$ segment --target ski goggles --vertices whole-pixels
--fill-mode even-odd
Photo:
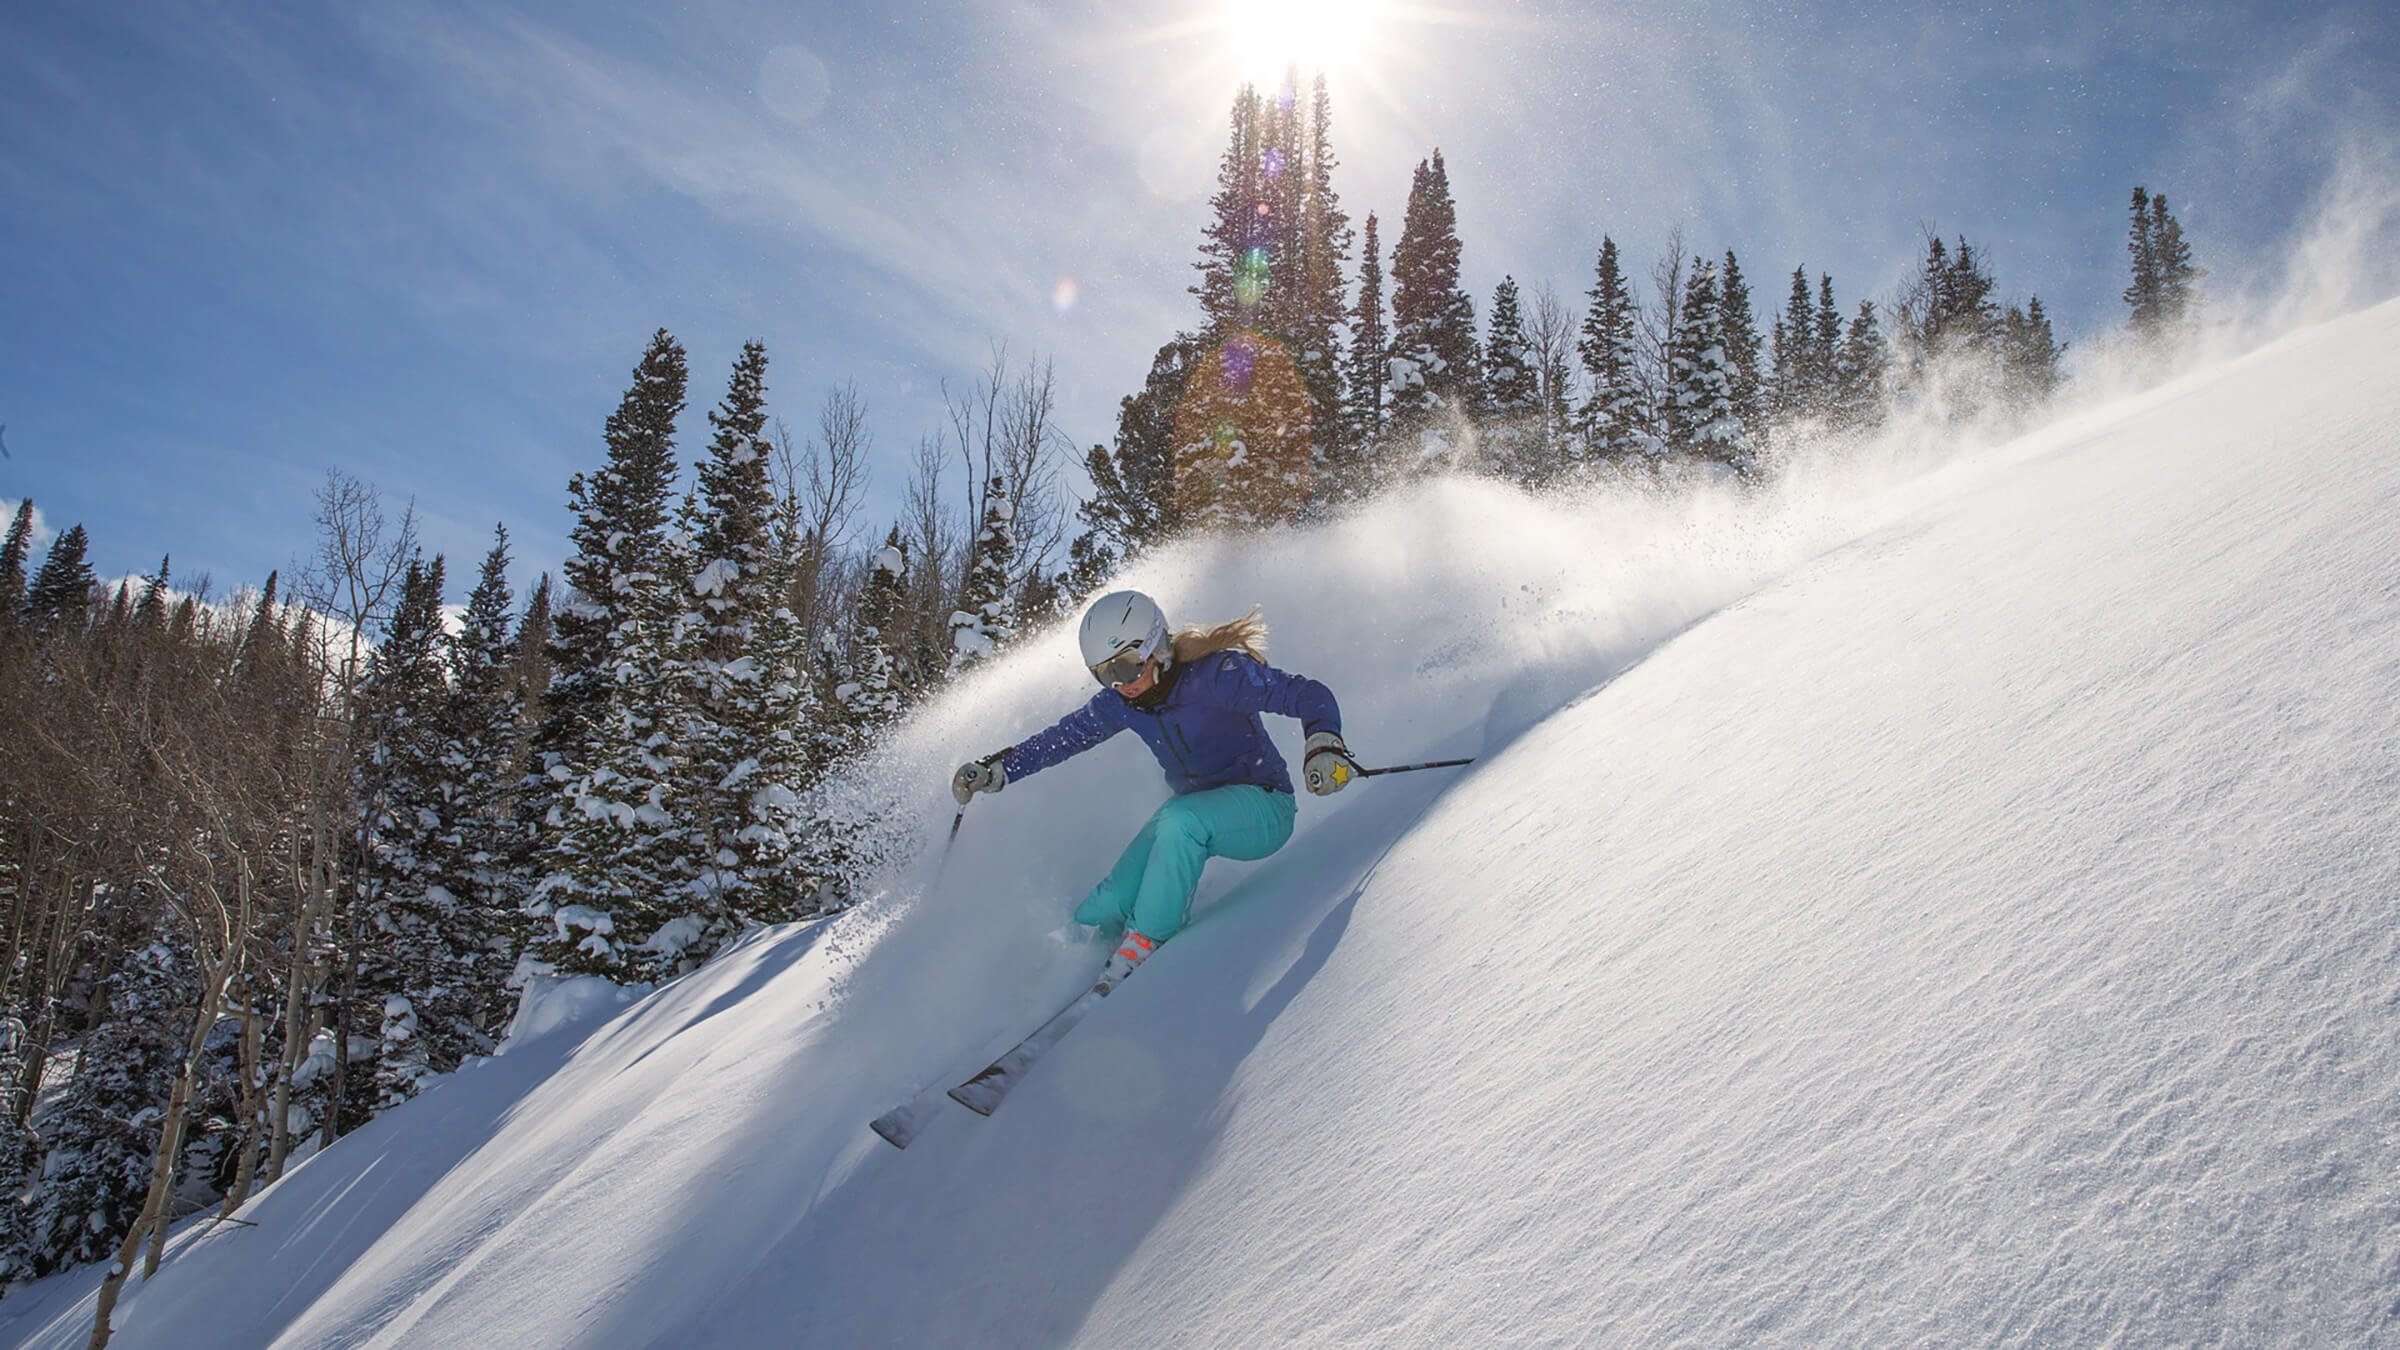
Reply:
[[[1091,668],[1099,682],[1106,687],[1130,683],[1138,679],[1151,656],[1145,644],[1138,644],[1124,649]]]

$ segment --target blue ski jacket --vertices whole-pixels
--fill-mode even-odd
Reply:
[[[1003,753],[1001,761],[1009,782],[1061,762],[1130,728],[1150,747],[1176,796],[1234,784],[1249,784],[1290,794],[1294,789],[1285,763],[1266,734],[1260,714],[1270,712],[1301,720],[1304,734],[1340,731],[1340,712],[1331,691],[1315,680],[1281,671],[1240,650],[1214,652],[1168,670],[1156,691],[1136,706],[1111,689],[1102,689],[1086,705]]]

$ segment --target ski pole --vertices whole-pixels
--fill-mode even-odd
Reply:
[[[936,873],[928,890],[938,892],[942,878],[945,873],[954,844],[967,809],[962,805],[958,809],[942,850]]]
[[[944,845],[934,878],[929,890],[938,890],[966,812],[966,806],[963,802],[958,808]],[[1007,753],[1005,749],[983,758],[978,762],[988,765],[998,760]]]
[[[1362,778],[1381,775],[1403,773],[1439,768],[1461,766],[1473,763],[1474,759],[1470,757],[1379,768],[1358,768],[1354,776]]]

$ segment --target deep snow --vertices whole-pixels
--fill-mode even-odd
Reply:
[[[904,1155],[864,1125],[926,1081],[964,1076],[1070,996],[1101,959],[1044,939],[1164,791],[1132,737],[976,803],[934,894],[950,764],[1028,734],[1084,696],[1064,637],[1008,657],[920,720],[893,758],[922,814],[926,851],[890,894],[828,923],[767,932],[627,1008],[524,1039],[301,1166],[246,1211],[256,1228],[184,1229],[158,1277],[120,1306],[118,1348],[294,1346],[1843,1344],[2400,1344],[2400,304],[2388,304],[1947,465],[1814,464],[1773,495],[1537,503],[1488,485],[1446,483],[1338,526],[1177,550],[1128,578],[1194,620],[1266,605],[1276,660],[1335,686],[1353,747],[1370,764],[1479,753],[1473,769],[1373,780],[1303,808],[1294,843],[1264,864],[1212,863],[1197,921],[1082,1025],[989,1121],[949,1108]],[[0,1300],[0,1342],[81,1346],[95,1271]]]

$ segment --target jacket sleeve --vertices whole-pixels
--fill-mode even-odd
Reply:
[[[1103,690],[1085,705],[1049,727],[1004,751],[1000,763],[1011,781],[1059,763],[1097,745],[1127,728],[1122,712],[1123,700],[1112,691]]]
[[[1305,736],[1327,731],[1340,735],[1342,718],[1335,697],[1325,685],[1308,677],[1285,672],[1246,655],[1234,654],[1221,658],[1207,675],[1212,700],[1237,711],[1274,713],[1300,720]]]

